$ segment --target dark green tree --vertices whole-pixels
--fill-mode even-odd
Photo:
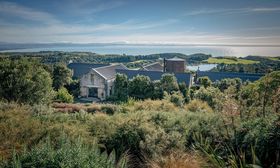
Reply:
[[[176,77],[172,74],[163,74],[160,80],[163,91],[165,91],[169,94],[170,94],[174,91],[178,91],[179,89],[179,88]]]
[[[118,101],[126,101],[128,98],[128,79],[126,75],[122,74],[117,74],[116,77],[114,84],[114,88],[113,99],[117,100]]]
[[[71,83],[71,81],[72,73],[70,69],[69,70],[65,64],[57,63],[59,64],[55,64],[53,68],[53,88],[54,86],[55,90],[57,90],[62,87]]]
[[[149,77],[141,75],[138,75],[135,77],[130,81],[129,82],[129,96],[130,96],[137,99],[141,99],[152,98],[153,92],[153,86]]]
[[[212,83],[210,79],[208,78],[210,77],[201,77],[199,78],[198,79],[198,84],[199,84],[205,87],[206,88],[212,85]]]
[[[52,80],[50,74],[44,69],[42,65],[32,59],[21,59],[12,61],[12,60],[5,59],[0,62],[0,97],[9,101],[14,101],[22,103],[34,104],[49,103],[53,97]]]

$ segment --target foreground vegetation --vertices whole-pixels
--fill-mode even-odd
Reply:
[[[152,167],[245,167],[277,167],[280,163],[279,153],[280,139],[280,71],[273,71],[257,81],[252,83],[238,79],[225,79],[213,83],[208,77],[198,78],[198,85],[188,89],[184,84],[178,82],[172,74],[166,74],[158,81],[151,81],[147,76],[137,76],[130,80],[124,75],[117,75],[114,95],[110,98],[110,102],[82,104],[72,104],[78,89],[78,82],[71,79],[71,72],[62,64],[47,65],[30,58],[16,59],[4,59],[0,64],[0,167]]]

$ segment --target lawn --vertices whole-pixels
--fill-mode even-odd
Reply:
[[[229,64],[252,64],[259,63],[259,61],[248,60],[244,59],[234,58],[215,58],[211,57],[205,61],[208,63],[213,64],[222,64],[220,63]]]

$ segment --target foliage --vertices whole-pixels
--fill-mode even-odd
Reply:
[[[160,157],[155,160],[151,160],[148,164],[149,167],[152,168],[169,168],[173,167],[180,168],[195,168],[206,167],[210,167],[210,165],[205,163],[204,158],[201,158],[198,154],[194,153],[188,153],[175,151],[169,154],[170,155]]]
[[[53,88],[54,86],[55,90],[57,90],[66,85],[70,84],[71,82],[72,73],[70,69],[68,69],[66,65],[60,63],[53,65],[53,75],[52,73],[53,79]]]
[[[185,109],[192,112],[211,112],[209,113],[213,112],[212,108],[207,104],[209,103],[196,99],[193,100],[185,106]]]
[[[236,78],[230,79],[232,78],[225,78],[227,79],[223,79],[214,83],[215,87],[217,87],[223,92],[231,86],[234,86],[237,90],[238,92],[241,89],[242,81],[240,78]]]
[[[66,138],[61,138],[57,145],[52,145],[49,139],[37,146],[33,148],[29,151],[25,150],[22,154],[14,154],[13,160],[6,164],[4,167],[47,167],[70,167],[68,168],[75,167],[94,167],[99,168],[108,167],[115,167],[116,163],[114,153],[108,156],[100,152],[96,146],[91,146],[83,144],[80,139],[73,142]],[[119,163],[119,167],[125,167],[125,159],[121,159]]]
[[[174,91],[178,91],[179,89],[179,88],[176,77],[174,75],[170,74],[163,74],[160,80],[162,89],[164,90],[162,91],[166,91],[169,95],[170,94]]]
[[[65,103],[72,103],[74,99],[72,95],[68,93],[67,89],[63,87],[61,88],[57,91],[56,100],[57,101]]]
[[[259,80],[254,83],[248,85],[243,87],[240,94],[241,99],[243,103],[243,108],[247,109],[247,113],[252,114],[250,113],[255,113],[258,115],[266,116],[267,113],[272,113],[273,111],[273,106],[275,107],[279,102],[274,101],[274,97],[273,96],[278,90],[280,86],[280,71],[275,71],[263,77]]]
[[[174,103],[176,106],[181,107],[182,107],[184,103],[184,99],[183,95],[179,92],[173,92],[170,96],[170,102]]]
[[[114,84],[114,90],[113,99],[117,100],[118,101],[126,101],[128,98],[128,79],[126,75],[122,74],[117,74],[116,77]]]
[[[78,80],[72,80],[70,83],[70,84],[65,85],[65,87],[68,91],[69,93],[75,97],[78,97],[80,94],[80,81]]]
[[[223,93],[218,89],[213,87],[209,87],[207,88],[201,87],[200,89],[195,92],[194,97],[195,99],[199,99],[208,103],[211,108],[216,109],[220,109],[222,105],[222,101]]]
[[[129,93],[130,96],[136,99],[143,99],[150,98],[152,97],[153,89],[150,78],[146,76],[141,75],[137,75],[137,76],[133,78],[133,79],[129,81],[128,89]]]
[[[180,93],[181,92],[184,97],[185,104],[186,102],[187,104],[190,100],[191,99],[190,96],[189,90],[186,84],[183,82],[184,83],[179,83],[178,87],[179,86]]]
[[[21,59],[13,61],[5,59],[6,60],[1,60],[0,65],[0,97],[9,101],[16,101],[16,102],[32,104],[49,103],[53,96],[52,84],[52,80],[49,73],[43,68],[41,64],[31,59]],[[36,68],[33,67],[36,66]]]
[[[252,155],[256,155],[263,167],[271,167],[280,164],[279,156],[280,134],[280,116],[272,116],[267,118],[262,118],[252,119],[244,122],[238,130],[234,140],[235,144],[240,150],[245,151],[248,158],[246,159],[252,159]],[[253,145],[255,154],[250,150]]]
[[[212,81],[208,78],[210,77],[200,77],[196,80],[198,80],[198,84],[199,84],[206,88],[211,86],[212,85]]]

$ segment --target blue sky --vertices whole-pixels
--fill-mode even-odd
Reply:
[[[128,43],[152,44],[156,43],[163,44],[224,44],[229,45],[233,44],[260,45],[280,45],[280,0],[170,0],[8,0],[10,1],[0,0],[0,42],[38,43],[59,42],[88,43],[113,43],[117,42]]]

